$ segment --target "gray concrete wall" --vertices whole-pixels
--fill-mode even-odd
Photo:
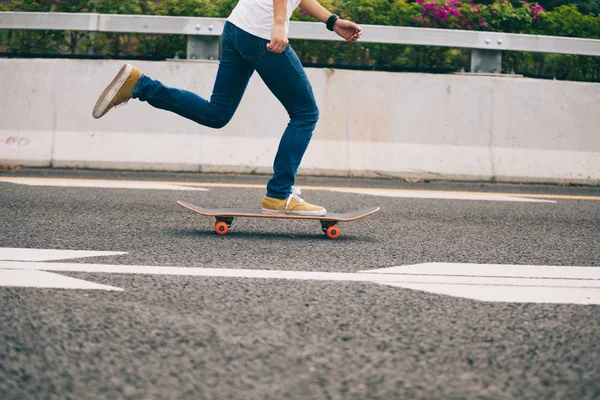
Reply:
[[[567,182],[600,183],[600,84],[538,80],[507,77],[370,72],[307,68],[321,112],[321,118],[299,173],[370,176],[385,175],[418,178],[463,179],[493,179],[510,181]],[[124,62],[118,61],[0,59],[0,164],[36,166],[114,168],[198,171],[270,172],[280,136],[287,123],[286,112],[255,74],[238,111],[229,125],[222,130],[214,130],[134,100],[124,107],[115,109],[99,120],[92,119],[91,112],[97,97]],[[214,62],[135,62],[144,73],[171,86],[187,89],[206,97],[210,96],[218,65]]]

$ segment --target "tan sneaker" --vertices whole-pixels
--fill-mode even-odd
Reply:
[[[308,216],[323,216],[327,213],[326,209],[320,206],[309,204],[299,197],[301,193],[300,189],[294,189],[287,199],[277,199],[264,196],[262,203],[262,212],[266,214],[282,214]]]
[[[141,71],[129,64],[125,64],[109,85],[104,90],[101,94],[96,103],[93,110],[93,117],[97,119],[103,116],[112,108],[120,104],[125,103],[131,98],[132,90],[135,85],[142,75]]]

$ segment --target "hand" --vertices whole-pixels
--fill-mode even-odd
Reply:
[[[355,42],[359,39],[362,34],[362,28],[353,22],[347,20],[339,19],[335,23],[333,27],[334,31],[341,37],[350,42]]]
[[[271,52],[277,54],[281,54],[285,49],[289,42],[285,29],[285,24],[273,24],[271,31],[271,41],[267,45],[267,49]]]

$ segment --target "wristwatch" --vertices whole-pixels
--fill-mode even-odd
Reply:
[[[326,26],[328,30],[333,31],[333,28],[335,23],[339,18],[339,16],[335,14],[332,14],[328,19],[326,23]]]

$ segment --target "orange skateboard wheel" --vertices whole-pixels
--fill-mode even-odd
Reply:
[[[327,228],[326,235],[327,233],[328,238],[332,239],[336,239],[340,236],[341,232],[338,226],[331,226]]]
[[[215,225],[215,230],[218,235],[225,235],[228,233],[229,227],[227,223],[222,221],[221,222],[217,222]]]

